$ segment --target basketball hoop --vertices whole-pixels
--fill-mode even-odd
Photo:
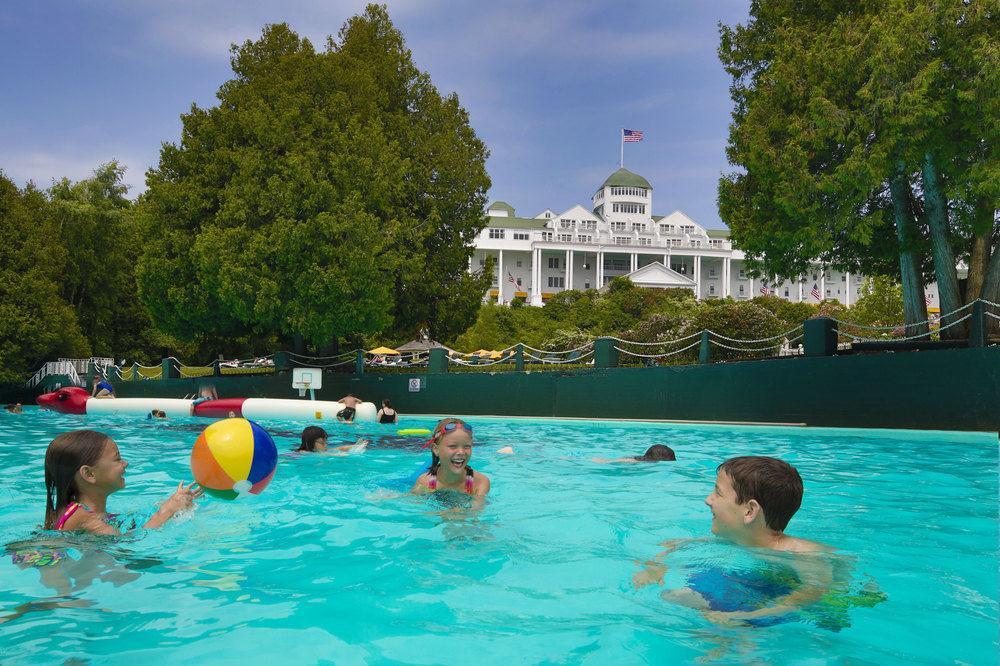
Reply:
[[[299,397],[305,397],[307,391],[310,387],[311,382],[307,381],[302,381],[298,389]]]
[[[297,390],[300,398],[304,398],[308,392],[310,399],[315,399],[315,389],[322,389],[322,369],[318,368],[293,368],[292,388]]]

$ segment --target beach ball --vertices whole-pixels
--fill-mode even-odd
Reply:
[[[210,495],[225,499],[233,499],[246,493],[260,494],[273,478],[277,463],[277,449],[271,436],[258,424],[243,418],[228,418],[209,425],[197,438],[191,453],[191,467],[195,481]]]

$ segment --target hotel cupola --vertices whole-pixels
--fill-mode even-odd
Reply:
[[[592,199],[594,213],[608,221],[618,220],[627,221],[639,216],[646,218],[651,217],[652,205],[652,189],[650,184],[645,178],[626,169],[620,168],[609,176],[595,193]]]

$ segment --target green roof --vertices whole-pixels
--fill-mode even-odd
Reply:
[[[650,184],[646,179],[623,168],[620,168],[606,179],[601,187],[618,186],[628,186],[652,189]]]
[[[494,228],[521,229],[544,229],[548,220],[544,219],[509,217],[495,217],[491,216],[487,218],[487,227]]]
[[[507,212],[509,216],[514,217],[515,215],[515,209],[509,204],[503,201],[496,201],[488,206],[487,210],[503,210]]]
[[[728,239],[730,236],[730,230],[712,229],[707,229],[706,232],[709,238],[715,238]]]

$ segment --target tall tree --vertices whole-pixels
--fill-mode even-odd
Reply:
[[[370,5],[363,15],[352,18],[321,53],[283,24],[266,26],[260,39],[232,48],[234,77],[219,88],[219,106],[185,113],[180,145],[164,144],[158,167],[150,171],[141,212],[150,240],[139,266],[140,289],[156,321],[170,332],[189,338],[205,332],[215,335],[276,334],[287,339],[299,336],[316,347],[349,337],[381,332],[393,326],[402,331],[428,321],[435,335],[461,332],[474,318],[490,277],[467,274],[472,239],[486,225],[482,213],[489,181],[485,173],[486,151],[455,96],[441,97],[425,74],[417,70],[398,30],[392,24],[384,7]]]
[[[62,283],[66,277],[67,256],[48,215],[49,204],[44,194],[31,185],[21,190],[0,171],[0,236],[5,240],[0,246],[0,381],[21,381],[42,362],[59,356],[86,357],[91,351],[81,330],[74,310],[61,295]]]

